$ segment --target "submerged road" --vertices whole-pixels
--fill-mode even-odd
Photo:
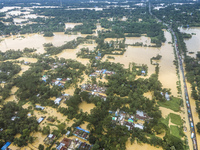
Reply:
[[[184,70],[183,63],[183,59],[181,57],[178,47],[177,39],[175,34],[172,28],[167,24],[163,22],[155,16],[152,14],[151,9],[151,5],[149,1],[149,11],[150,15],[154,16],[157,20],[159,22],[161,22],[168,27],[168,29],[172,34],[174,38],[174,42],[175,48],[174,46],[176,53],[176,55],[178,59],[178,61],[179,67],[181,71],[180,75],[181,74],[183,78],[184,90],[186,102],[187,111],[189,122],[190,129],[192,142],[193,144],[193,148],[194,150],[198,150],[198,148],[196,138],[196,134],[194,126],[193,117],[191,109],[191,107],[189,99],[187,87],[186,83]]]

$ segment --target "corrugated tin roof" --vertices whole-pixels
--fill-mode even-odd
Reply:
[[[6,149],[11,143],[12,142],[8,142],[0,149],[2,150],[6,150]]]

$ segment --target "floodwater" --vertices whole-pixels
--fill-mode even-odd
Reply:
[[[140,144],[136,142],[131,145],[131,143],[129,140],[126,144],[126,149],[129,150],[142,150],[140,149],[147,150],[163,150],[162,147],[156,147],[149,145],[151,144],[146,144],[142,143]]]
[[[184,39],[184,41],[186,44],[188,51],[189,52],[194,52],[194,54],[187,54],[192,57],[196,57],[196,54],[199,50],[200,52],[200,46],[199,42],[200,38],[200,29],[199,27],[195,27],[193,28],[180,28],[181,33],[182,32],[188,33],[192,34],[190,33],[194,33],[197,35],[192,35],[192,38],[188,39]],[[194,123],[196,134],[196,136],[198,145],[198,149],[200,149],[200,143],[198,141],[200,141],[200,134],[197,133],[196,125],[200,120],[197,112],[196,111],[196,105],[195,100],[191,97],[191,93],[192,89],[191,88],[191,84],[187,82],[186,82],[188,90],[189,97],[191,108],[192,113],[193,115]],[[184,91],[184,90],[185,89],[181,90]]]
[[[147,46],[152,45],[156,45],[152,43],[151,44],[151,39],[150,38],[145,36],[140,36],[142,37],[126,37],[126,41],[125,44],[134,44],[138,42],[138,43],[142,42],[144,46],[146,43]]]
[[[37,53],[39,53],[41,54],[45,52],[43,45],[45,43],[51,43],[55,46],[60,46],[64,44],[64,43],[75,39],[80,36],[81,36],[81,34],[73,35],[69,35],[65,34],[62,32],[55,32],[53,37],[43,37],[43,35],[41,34],[28,34],[22,35],[20,36],[24,36],[24,38],[16,38],[20,35],[14,36],[11,36],[7,38],[4,39],[4,41],[0,42],[0,50],[4,52],[7,50],[11,49],[18,50],[18,49],[22,50],[26,47],[30,48],[34,48],[37,49]]]
[[[144,93],[143,96],[149,98],[151,101],[152,99],[152,93],[150,92],[146,92],[148,93]]]
[[[194,52],[194,54],[191,54],[187,53],[188,55],[196,58],[196,55],[199,50],[200,52],[200,42],[199,44],[200,38],[200,27],[193,27],[191,28],[179,28],[180,32],[188,33],[190,34],[194,33],[197,35],[192,35],[192,38],[188,39],[184,39],[184,41],[186,44],[188,52]]]
[[[159,79],[161,82],[163,86],[163,88],[170,88],[172,93],[172,95],[177,96],[176,82],[178,79],[176,75],[176,70],[174,65],[173,64],[174,56],[173,52],[173,48],[171,44],[167,43],[172,40],[171,35],[168,31],[164,31],[165,37],[166,37],[166,41],[162,46],[161,48],[147,47],[132,46],[128,46],[126,52],[122,55],[111,55],[116,58],[109,61],[113,62],[120,63],[124,64],[124,67],[127,68],[129,67],[129,63],[134,62],[139,65],[146,64],[148,67],[148,78],[151,74],[155,73],[155,66],[150,64],[150,59],[153,57],[157,56],[158,54],[162,56],[162,57],[159,64],[160,66],[159,75]],[[126,44],[133,42],[134,43],[139,40],[144,43],[149,39],[145,37],[140,39],[134,37],[132,38],[129,37],[127,42],[126,40]],[[103,59],[105,61],[108,55],[105,55]],[[111,41],[111,39],[106,39],[106,41]],[[120,40],[119,38],[118,41]],[[170,83],[169,81],[170,78]]]
[[[17,100],[14,94],[15,94],[15,93],[18,89],[18,87],[14,86],[13,86],[11,90],[11,97],[10,95],[7,99],[6,98],[4,102],[6,103],[12,101],[18,102],[17,101]]]
[[[94,108],[96,106],[92,103],[90,103],[90,104],[84,101],[80,104],[79,105],[79,109],[82,109],[83,112],[88,112],[86,113],[90,114],[90,110]]]
[[[94,44],[81,44],[75,49],[68,49],[64,50],[60,53],[56,55],[58,58],[73,59],[75,59],[85,65],[88,63],[89,63],[89,59],[85,59],[79,58],[76,57],[76,53],[77,53],[79,52],[81,48],[89,48],[90,51],[95,50],[93,49],[97,46],[94,42]]]
[[[171,36],[169,32],[165,31],[165,35],[167,40],[161,48],[146,47],[128,46],[127,50],[123,56],[117,55],[116,57],[114,54],[115,60],[109,60],[113,62],[118,62],[124,64],[125,67],[128,68],[130,62],[134,62],[141,65],[146,63],[148,66],[148,77],[155,72],[155,66],[150,64],[150,58],[154,57],[158,54],[162,55],[160,62],[160,66],[159,79],[162,83],[164,88],[171,88],[172,93],[175,97],[177,93],[176,87],[176,83],[177,79],[176,74],[175,67],[173,63],[174,58],[172,45],[167,43],[171,40]],[[7,38],[0,43],[0,48],[3,52],[9,49],[23,49],[26,47],[32,48],[36,48],[38,53],[44,53],[43,43],[52,43],[56,46],[63,45],[65,41],[69,41],[77,38],[82,34],[76,35],[67,35],[63,33],[53,33],[56,35],[53,37],[44,37],[40,34],[34,34],[24,35],[25,38],[17,38],[17,36],[12,36]],[[87,59],[76,58],[76,54],[82,47],[88,47],[91,51],[98,45],[94,44],[84,44],[79,45],[76,49],[70,49],[64,50],[56,56],[60,58],[62,57],[68,59],[75,59],[79,61],[84,64],[86,64],[90,61]],[[45,111],[48,112],[44,114],[39,111],[34,110],[34,115],[38,118],[42,116],[56,116],[59,121],[62,122],[66,121],[67,117],[62,115],[62,114],[57,112],[56,109],[49,107],[45,107]],[[130,142],[127,142],[127,149],[130,150],[134,149],[138,150],[142,149],[149,150],[162,149],[146,144],[141,144],[143,145],[137,144],[131,145]],[[150,39],[146,37],[136,38],[126,38],[126,44],[128,43],[132,44],[138,41],[146,42],[146,43],[150,44]],[[86,102],[82,102],[79,106],[84,112],[90,113],[90,110],[95,107],[94,104],[87,104]],[[33,135],[35,137],[39,137],[33,145],[36,147],[42,142],[45,137],[38,132]],[[68,94],[73,95],[74,87],[64,91],[64,92]],[[35,62],[37,60],[31,60],[32,58],[21,58],[19,59],[31,62]],[[23,71],[19,73],[21,74],[30,67],[22,64]],[[170,113],[168,109],[162,110],[164,116]],[[152,99],[151,93],[149,92],[143,95],[151,99]],[[40,124],[41,128],[49,122],[45,120]],[[74,122],[71,120],[67,125],[68,127]],[[117,39],[107,39],[104,41],[111,41],[111,40],[115,41]],[[26,104],[22,107],[28,107],[30,104]],[[62,102],[61,106],[66,105]],[[86,124],[84,124],[83,127],[86,128]],[[102,59],[104,60],[107,58],[105,57]],[[86,34],[81,36],[87,36]],[[122,38],[117,40],[123,40]],[[14,92],[16,90],[16,86],[15,88]],[[13,99],[12,97],[9,99]],[[25,148],[29,149],[28,147]],[[31,147],[29,143],[30,148]]]

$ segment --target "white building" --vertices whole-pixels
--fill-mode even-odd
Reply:
[[[53,102],[58,105],[59,105],[62,99],[63,98],[55,98],[57,99]]]

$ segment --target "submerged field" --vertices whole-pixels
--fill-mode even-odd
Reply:
[[[54,37],[43,37],[43,33],[34,33],[14,35],[7,37],[3,37],[0,43],[1,57],[1,65],[7,66],[7,69],[1,67],[1,106],[0,115],[7,113],[4,117],[7,121],[3,125],[1,136],[1,144],[7,141],[13,142],[8,148],[15,149],[38,149],[42,145],[48,149],[55,149],[64,138],[75,139],[93,146],[93,149],[149,149],[168,149],[174,146],[177,149],[185,149],[192,146],[186,108],[183,104],[182,95],[178,93],[177,84],[179,80],[174,62],[173,42],[170,32],[162,28],[162,26],[153,21],[153,25],[159,29],[159,34],[166,41],[157,41],[158,35],[153,38],[148,36],[150,31],[140,34],[129,33],[115,35],[111,30],[119,30],[111,25],[112,21],[108,21],[107,17],[96,23],[90,28],[91,34],[85,32],[85,26],[88,26],[83,23],[64,23],[66,33],[62,32],[53,32]],[[89,132],[88,137],[82,135],[78,137],[74,134],[78,127]],[[44,139],[50,134],[56,135],[50,144],[45,144]],[[8,70],[9,67],[18,68],[15,74]],[[121,24],[125,26],[129,20],[122,19]],[[43,118],[43,122],[37,123],[38,118]],[[54,101],[58,98],[62,99],[57,103]],[[163,56],[158,60],[154,59],[158,56]],[[147,117],[141,119],[141,113]],[[22,127],[13,124],[24,124]],[[32,126],[27,125],[32,121]],[[118,25],[116,20],[113,24]],[[168,94],[169,99],[164,95]],[[130,35],[126,38],[124,35]],[[10,107],[14,108],[9,110]]]

